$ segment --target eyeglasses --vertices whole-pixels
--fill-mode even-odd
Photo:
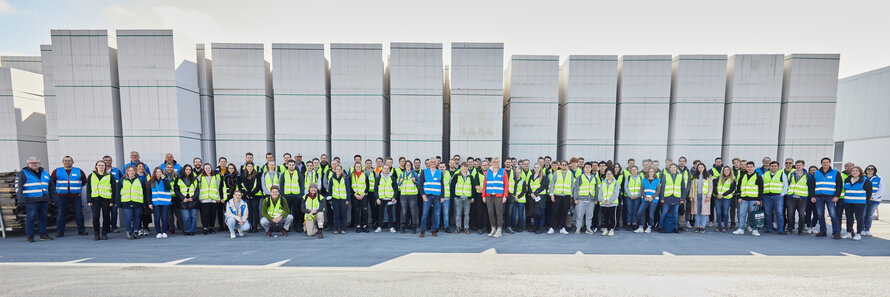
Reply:
[[[792,162],[785,162],[786,165],[788,165],[792,164]]]

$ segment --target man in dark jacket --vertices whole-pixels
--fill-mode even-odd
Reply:
[[[53,171],[50,175],[50,181],[49,188],[52,195],[52,199],[58,205],[57,222],[57,230],[56,237],[64,237],[67,210],[70,205],[73,210],[75,221],[79,235],[87,235],[84,224],[84,218],[82,212],[82,187],[87,184],[87,177],[78,167],[73,167],[74,161],[71,156],[65,156],[62,160],[63,166]]]
[[[40,167],[40,161],[35,157],[28,157],[26,166],[16,175],[16,196],[19,202],[25,204],[27,216],[25,222],[25,229],[27,237],[27,242],[34,242],[34,224],[35,218],[38,222],[38,231],[40,240],[54,240],[47,233],[46,227],[47,223],[47,214],[49,202],[51,201],[49,188],[50,178],[50,174]]]

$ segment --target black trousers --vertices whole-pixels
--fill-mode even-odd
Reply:
[[[168,215],[168,220],[170,229],[175,230],[171,233],[175,233],[176,228],[183,231],[183,225],[182,216],[180,210],[181,200],[173,198],[171,206]]]
[[[218,224],[220,228],[226,228],[226,225],[224,217],[225,215],[225,203],[229,200],[223,200],[225,201],[220,201],[219,205],[217,206],[217,210],[216,215]]]
[[[369,225],[369,205],[370,195],[367,195],[360,200],[352,197],[350,202],[352,211],[352,221],[350,225],[354,225],[356,227],[363,227]]]
[[[203,229],[215,228],[217,210],[218,206],[218,203],[201,203],[201,221]]]
[[[291,229],[295,232],[302,228],[304,219],[304,214],[302,213],[301,204],[302,202],[299,195],[290,194],[286,194],[282,197],[284,197],[291,211],[291,215],[293,216],[293,222],[291,225]]]
[[[100,227],[101,225],[101,233],[106,234],[110,231],[111,221],[111,216],[110,218],[111,211],[110,200],[102,199],[98,199],[101,201],[92,202],[91,208],[92,212],[92,219],[93,229],[95,233],[100,233]],[[100,216],[102,217],[102,221],[100,225]]]
[[[808,200],[808,198],[799,199],[797,198],[785,198],[785,208],[787,211],[787,215],[785,221],[787,227],[786,230],[790,232],[794,230],[795,214],[797,212],[798,224],[798,228],[799,232],[803,231],[806,225],[806,221],[805,214]]]
[[[601,210],[603,218],[603,223],[602,228],[611,229],[615,229],[617,220],[616,216],[617,206],[615,207],[601,207],[600,211]]]
[[[571,202],[571,196],[554,195],[555,199],[554,206],[551,211],[550,216],[551,221],[550,223],[551,227],[558,231],[559,229],[564,228],[566,223],[568,212]]]
[[[260,197],[253,198],[247,199],[247,221],[250,222],[250,229],[256,230],[260,225]]]

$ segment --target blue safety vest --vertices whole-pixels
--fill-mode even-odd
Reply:
[[[658,202],[659,200],[657,194],[657,189],[659,185],[660,181],[660,179],[656,178],[654,179],[650,182],[647,177],[642,180],[645,195],[654,197],[653,198],[652,202]]]
[[[490,169],[486,172],[486,194],[496,194],[503,195],[505,192],[503,178],[504,173],[504,169],[500,168],[496,174]]]
[[[836,191],[836,183],[844,181],[837,181],[836,177],[838,174],[837,170],[833,169],[823,174],[822,170],[818,170],[813,174],[815,183],[815,195],[835,196],[839,194]]]
[[[164,188],[165,184],[164,180],[157,180],[152,186],[152,205],[172,205],[171,199],[171,195],[172,196],[170,191]]]
[[[442,191],[442,173],[437,168],[434,172],[429,168],[424,170],[424,181],[423,188],[424,194],[431,195],[441,195]]]
[[[83,173],[78,167],[72,167],[70,177],[64,167],[58,167],[55,172],[57,179],[55,183],[55,189],[57,194],[80,194],[82,190],[82,182],[81,180]]]
[[[876,175],[875,175],[870,179],[872,183],[872,199],[878,199],[883,197],[875,197],[876,193],[879,193],[879,190],[881,186],[881,177]]]
[[[26,180],[22,190],[23,190],[23,196],[26,198],[39,198],[48,195],[49,188],[50,176],[45,170],[40,172],[41,175],[39,179],[34,173],[27,169],[23,170],[26,177]]]
[[[866,201],[866,191],[864,190],[865,178],[861,178],[854,184],[847,182],[844,185],[845,194],[844,203],[851,204],[864,204]]]

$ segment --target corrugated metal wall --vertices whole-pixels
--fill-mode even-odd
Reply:
[[[513,55],[505,77],[504,110],[505,133],[504,157],[529,158],[535,158],[546,155],[556,156],[559,94],[559,56],[551,55]]]
[[[590,160],[608,160],[614,158],[616,110],[618,57],[614,55],[572,55],[564,62],[560,71],[559,110],[559,141],[558,159],[566,159],[582,156]]]
[[[682,156],[686,157],[688,161],[701,160],[710,166],[715,158],[720,156],[722,147],[724,111],[726,88],[727,55],[678,55],[673,58],[672,68],[670,120],[668,147],[668,157],[677,160]]]
[[[451,43],[450,90],[450,155],[458,154],[465,158],[469,156],[480,157],[496,156],[500,157],[502,153],[503,123],[504,69],[504,43]]]
[[[273,65],[273,80],[275,103],[275,146],[279,157],[286,152],[293,154],[299,153],[305,156],[315,157],[325,153],[329,153],[330,142],[329,115],[328,103],[329,99],[327,74],[327,60],[324,55],[324,44],[294,44],[272,43]]]
[[[393,42],[390,47],[390,146],[391,156],[403,156],[410,159],[418,158],[422,159],[443,155],[443,76],[442,43],[401,43]]]
[[[670,55],[625,55],[620,58],[619,65],[618,97],[616,139],[616,149],[615,156],[616,160],[626,160],[630,158],[643,159],[647,158],[662,159],[667,155],[667,147],[671,82],[671,69],[672,59]]]
[[[805,160],[809,164],[817,164],[822,157],[834,155],[834,126],[835,108],[837,99],[838,75],[840,55],[835,54],[792,54],[786,56],[784,63],[785,71],[782,92],[782,106],[780,120],[778,151],[778,158],[792,157]]]

